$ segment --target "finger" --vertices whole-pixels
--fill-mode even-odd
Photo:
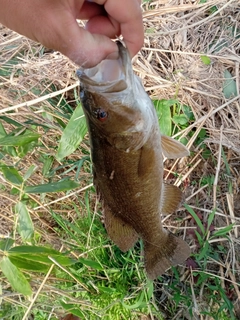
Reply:
[[[140,49],[143,43],[144,37],[143,25],[142,20],[142,14],[141,9],[139,4],[139,0],[123,0],[119,1],[107,0],[97,0],[93,2],[104,5],[106,12],[107,12],[111,22],[114,24],[114,20],[120,24],[120,30],[131,56],[134,56]]]
[[[121,27],[121,33],[123,37],[123,39],[128,49],[131,56],[132,57],[136,54],[138,53],[142,46],[144,41],[144,30],[143,28],[142,19],[138,20],[140,21],[127,22],[122,24]]]
[[[88,20],[95,16],[102,15],[106,15],[106,12],[103,6],[93,2],[85,1],[84,2],[82,6],[79,5],[75,12],[77,12],[76,15],[76,19]]]
[[[103,16],[99,15],[92,18],[88,21],[85,27],[89,32],[94,33],[101,34],[113,39],[114,38],[115,38],[121,34],[121,31],[119,23],[112,19],[112,22],[107,16]]]
[[[108,0],[105,5],[106,10],[110,16],[120,23],[121,31],[124,41],[129,51],[131,56],[134,56],[140,49],[143,44],[144,39],[144,35],[142,19],[142,14],[141,9],[137,0],[131,0],[112,1]]]
[[[61,26],[61,30],[64,30],[64,34],[60,34],[61,43],[58,43],[56,47],[54,48],[70,58],[73,61],[80,66],[85,67],[92,67],[96,65],[104,59],[108,58],[117,59],[118,57],[118,49],[116,44],[107,37],[103,35],[97,34],[92,34],[88,31],[80,28],[76,21],[72,21],[68,27]]]

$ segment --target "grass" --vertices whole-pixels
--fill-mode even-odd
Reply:
[[[164,176],[169,182],[180,186],[186,195],[185,204],[174,215],[163,217],[163,224],[169,231],[176,232],[190,244],[192,253],[185,266],[174,267],[152,283],[146,277],[143,266],[141,241],[129,252],[123,254],[108,238],[102,223],[101,211],[92,182],[89,142],[81,106],[78,99],[78,84],[75,77],[75,66],[69,61],[56,53],[48,53],[41,47],[3,28],[0,29],[1,62],[0,75],[1,82],[0,121],[0,264],[1,268],[0,301],[0,319],[60,319],[70,312],[83,319],[191,319],[212,320],[239,319],[239,206],[239,157],[240,153],[239,134],[239,78],[237,70],[239,53],[238,1],[215,0],[193,5],[171,1],[167,7],[148,0],[143,4],[146,33],[144,48],[134,61],[134,69],[142,78],[147,92],[152,98],[157,111],[161,130],[187,144],[191,151],[190,158],[173,161],[166,160]],[[75,133],[73,145],[71,139]]]

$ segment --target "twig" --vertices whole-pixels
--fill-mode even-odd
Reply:
[[[28,316],[33,306],[33,305],[35,302],[41,291],[47,280],[55,265],[53,264],[52,264],[49,269],[49,270],[46,275],[40,286],[31,302],[29,306],[22,319],[23,320],[27,320],[28,318]],[[61,251],[63,247],[59,250]]]
[[[203,122],[205,123],[207,119],[211,117],[213,115],[226,107],[240,98],[240,95],[237,96],[230,100],[225,103],[217,108],[213,109],[213,108],[209,111],[207,115],[203,116],[196,121],[191,125],[189,126],[185,129],[179,132],[178,134],[174,135],[174,137],[176,137],[186,132],[190,132],[192,129],[193,128],[197,127],[197,125]]]
[[[74,276],[66,269],[61,265],[53,258],[50,256],[48,256],[49,259],[62,270],[65,272],[73,279],[82,287],[87,291],[89,292],[90,290],[82,283]]]
[[[172,30],[169,30],[165,32],[149,33],[147,34],[153,36],[165,35],[169,35],[170,33],[174,33],[188,29],[196,27],[200,25],[202,25],[215,19],[216,14],[217,15],[227,7],[235,0],[230,0],[218,10],[212,14],[201,20],[194,23],[193,24],[184,26],[184,27]]]
[[[79,82],[76,82],[76,83],[70,86],[52,93],[46,95],[33,100],[29,101],[13,106],[0,110],[0,114],[4,113],[24,107],[29,107],[45,100],[52,98],[70,90],[74,89],[75,88],[79,85]]]
[[[234,212],[234,207],[233,194],[227,193],[226,194],[226,195],[230,216],[232,223],[235,223],[236,220]],[[236,238],[237,240],[238,238],[238,228],[234,228],[234,234]]]
[[[11,39],[4,42],[0,43],[0,46],[3,46],[13,42],[23,37],[21,36],[23,35],[17,35],[17,36]]]
[[[149,47],[143,47],[142,50],[145,50],[159,52],[175,54],[186,55],[202,57],[203,53],[199,53],[187,51],[173,50],[165,49],[161,49]],[[240,61],[240,57],[236,54],[237,55],[225,55],[227,56],[215,55],[206,53],[203,54],[212,59],[213,58],[227,60],[232,60],[238,62]]]
[[[218,178],[220,170],[221,162],[221,157],[222,141],[222,136],[223,126],[221,126],[220,131],[220,139],[219,146],[218,163],[216,168],[216,172],[213,187],[213,208],[217,208],[216,198],[217,196],[217,190]]]
[[[86,190],[94,185],[93,184],[92,182],[91,184],[90,184],[85,187],[84,187],[81,189],[69,194],[55,200],[40,206],[34,208],[33,210],[38,210],[39,208],[46,207],[54,203],[56,203],[62,200],[64,200],[74,195]]]
[[[191,173],[199,164],[202,160],[203,159],[199,159],[193,166],[193,168],[192,166],[190,170],[188,170],[188,172],[183,176],[178,178],[174,184],[175,185],[179,187],[181,185],[182,181],[184,181]]]
[[[239,301],[240,299],[240,295],[239,286],[239,282],[238,285],[236,279],[234,275],[230,270],[230,267],[228,273],[231,279],[235,290]]]

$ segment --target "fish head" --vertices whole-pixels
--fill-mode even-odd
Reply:
[[[109,143],[120,149],[128,150],[135,150],[141,147],[147,140],[155,120],[154,108],[150,99],[146,93],[139,78],[134,73],[132,69],[131,60],[128,52],[121,42],[118,42],[119,52],[119,58],[116,60],[104,60],[94,68],[77,70],[77,74],[80,80],[80,97],[84,111],[89,127],[92,128],[102,136],[106,137]]]

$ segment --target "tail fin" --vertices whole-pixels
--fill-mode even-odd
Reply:
[[[152,280],[163,274],[169,267],[180,264],[185,262],[185,260],[189,257],[190,253],[190,248],[186,242],[180,238],[176,237],[171,233],[167,233],[166,240],[163,244],[162,240],[159,244],[155,243],[150,243],[144,240],[144,252],[145,266],[148,277]]]

